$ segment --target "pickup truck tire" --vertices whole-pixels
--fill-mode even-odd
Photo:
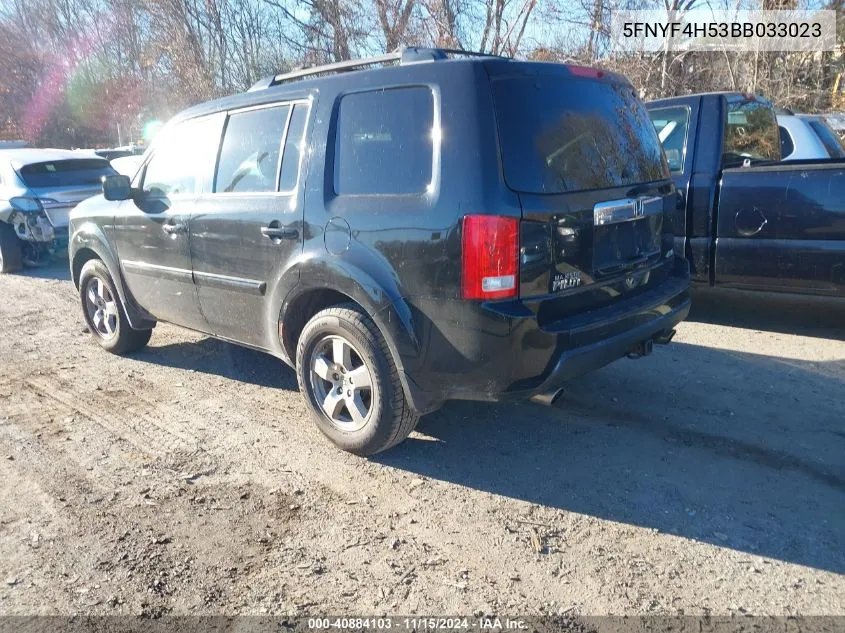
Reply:
[[[21,270],[23,266],[22,261],[22,245],[12,226],[4,222],[0,222],[0,273],[11,273]]]
[[[327,308],[316,314],[303,328],[297,344],[296,363],[298,382],[319,429],[337,446],[354,454],[367,456],[389,449],[404,440],[416,426],[419,416],[409,405],[385,339],[372,319],[356,304],[349,303]]]
[[[112,353],[121,355],[140,350],[149,342],[153,329],[134,330],[130,326],[118,293],[107,268],[101,260],[93,259],[85,263],[80,274],[79,291],[84,317],[90,331],[100,346]]]

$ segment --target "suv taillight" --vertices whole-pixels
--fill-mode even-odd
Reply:
[[[467,299],[498,299],[518,296],[518,284],[519,220],[515,218],[485,215],[468,215],[463,218],[462,251],[462,298]]]

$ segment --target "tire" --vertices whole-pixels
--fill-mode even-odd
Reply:
[[[83,315],[90,332],[101,347],[114,354],[121,355],[140,350],[149,342],[153,329],[135,330],[131,328],[113,281],[105,264],[100,259],[92,259],[85,263],[80,274],[79,291]]]
[[[388,449],[402,442],[415,429],[419,416],[409,405],[385,339],[371,318],[355,304],[350,303],[327,308],[315,315],[303,328],[297,345],[296,360],[298,382],[319,429],[335,444],[342,449],[361,456],[369,456]]]
[[[4,222],[0,222],[0,273],[9,273],[16,272],[22,269],[23,265],[22,260],[22,245],[12,226]]]

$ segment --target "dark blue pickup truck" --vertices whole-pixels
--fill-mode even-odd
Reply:
[[[738,93],[708,93],[653,101],[647,106],[661,141],[679,194],[673,221],[676,251],[682,251],[690,263],[694,281],[719,287],[845,297],[845,160],[780,162],[779,133],[775,113],[770,102],[757,96]]]

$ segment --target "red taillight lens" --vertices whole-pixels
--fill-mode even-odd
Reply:
[[[567,67],[572,74],[580,77],[601,78],[604,76],[604,72],[598,69],[590,67],[574,65],[567,65]]]
[[[497,299],[517,296],[518,284],[519,221],[515,218],[483,215],[471,215],[463,217],[462,253],[462,295],[464,299]]]

